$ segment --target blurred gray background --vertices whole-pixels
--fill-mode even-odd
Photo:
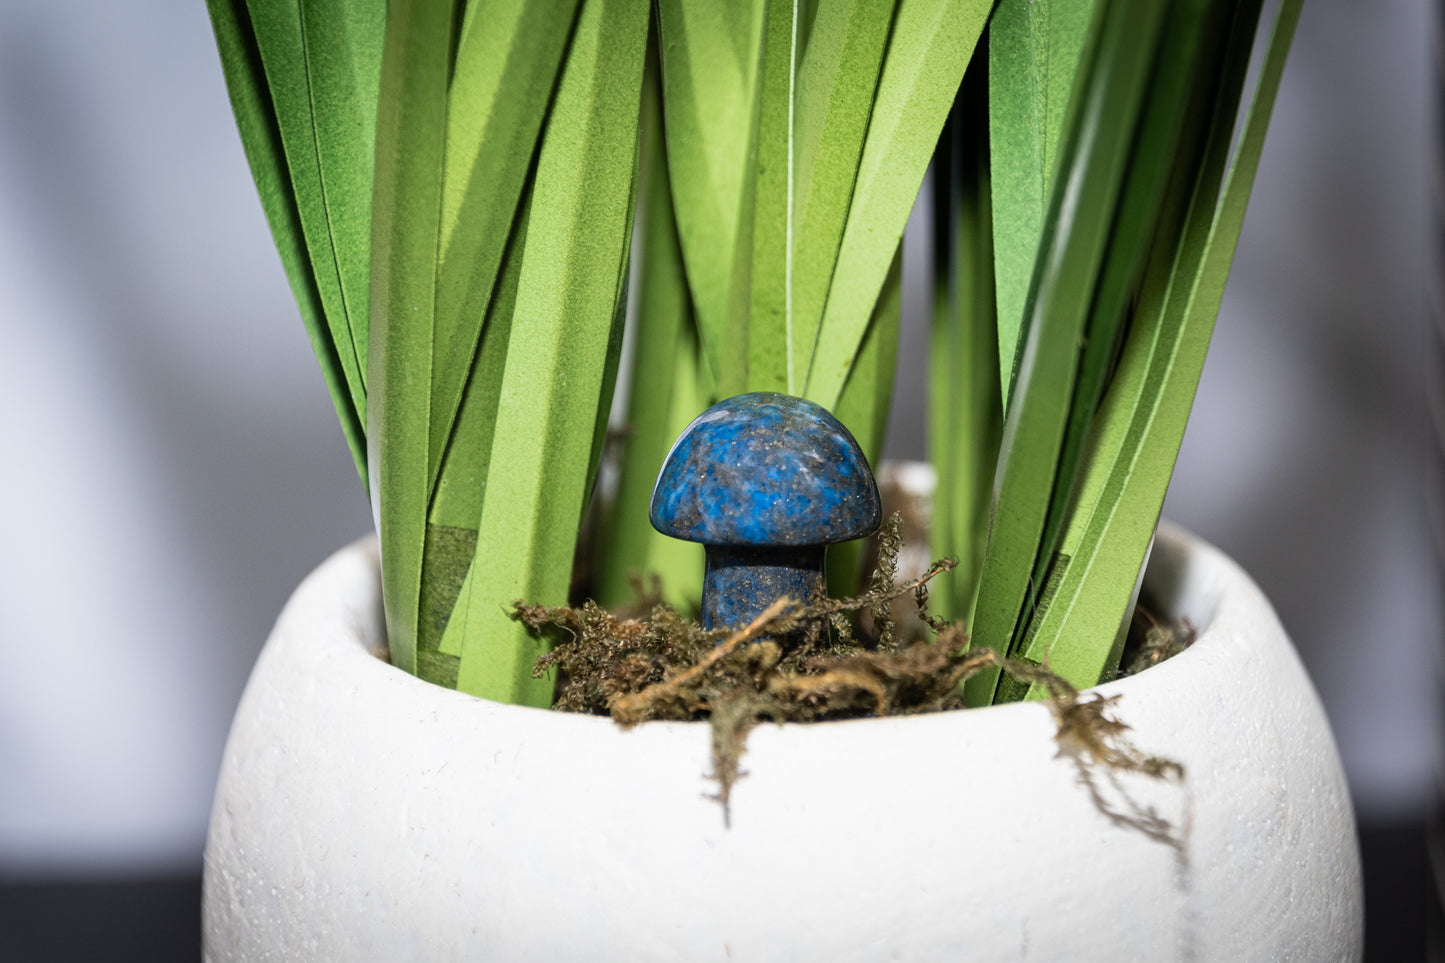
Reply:
[[[0,0],[0,667],[0,881],[196,873],[219,755],[249,668],[289,590],[328,553],[370,528],[369,512],[275,256],[233,124],[204,6],[200,1]],[[1301,651],[1334,725],[1363,824],[1422,821],[1441,750],[1440,581],[1426,515],[1426,383],[1435,350],[1427,325],[1427,272],[1434,267],[1430,7],[1422,0],[1308,0],[1166,514],[1232,553],[1267,590]],[[923,455],[921,379],[904,379],[893,416],[892,454]],[[925,279],[909,260],[904,310],[914,328],[924,317]],[[921,363],[917,331],[905,336],[904,364]]]

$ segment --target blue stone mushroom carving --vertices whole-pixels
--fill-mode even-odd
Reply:
[[[685,429],[668,453],[651,497],[650,520],[660,533],[707,546],[702,616],[705,629],[744,626],[782,595],[806,603],[822,585],[825,545],[867,536],[880,526],[881,508],[876,484],[865,457],[848,430],[824,408],[812,402],[780,393],[762,392],[738,395],[712,406]]]

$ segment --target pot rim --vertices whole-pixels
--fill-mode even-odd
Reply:
[[[1217,627],[1222,608],[1263,604],[1272,618],[1275,614],[1249,575],[1220,550],[1180,526],[1161,520],[1143,578],[1146,593],[1157,600],[1170,618],[1188,618],[1195,629],[1195,641],[1183,651],[1134,675],[1107,681],[1080,691],[1108,697],[1125,694],[1142,686],[1164,683],[1165,677],[1186,672],[1222,643]],[[380,611],[379,560],[376,535],[370,533],[336,552],[299,586],[287,607],[289,611],[295,599],[311,595],[308,584],[334,569],[345,556],[361,553],[374,573],[377,604],[370,624],[357,612],[353,622],[357,631],[348,636],[327,632],[327,638],[345,642],[352,654],[365,653],[375,665],[359,671],[386,673],[393,683],[411,687],[415,698],[457,710],[469,703],[481,703],[494,712],[508,714],[537,714],[574,721],[578,725],[608,725],[625,732],[611,717],[499,702],[429,682],[392,666],[386,649],[384,619]],[[1029,706],[1031,701],[893,716],[770,723],[757,728],[804,731],[843,726],[894,726],[962,714],[974,719],[979,712],[1003,713]],[[1209,589],[1181,600],[1178,587],[1188,581],[1181,565],[1201,562],[1205,568],[1225,576]],[[649,720],[637,726],[690,730],[708,726],[707,720]],[[285,621],[288,613],[284,610],[277,624]]]

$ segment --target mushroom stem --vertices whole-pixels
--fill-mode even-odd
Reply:
[[[706,566],[702,605],[702,623],[706,629],[731,628],[747,624],[778,598],[786,596],[806,605],[813,599],[815,592],[822,592],[825,545],[752,547],[707,545],[706,550]]]

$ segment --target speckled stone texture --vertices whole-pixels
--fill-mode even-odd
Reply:
[[[705,628],[744,626],[776,599],[786,596],[804,604],[824,590],[824,547],[787,548],[764,552],[753,549],[712,546],[707,549],[702,605],[702,623]]]
[[[1234,563],[1189,535],[1163,528],[1147,576],[1152,594],[1201,630],[1192,649],[1133,678],[1101,686],[1141,749],[1177,758],[1189,774],[1183,787],[1121,786],[1188,828],[1184,856],[1103,816],[1055,748],[1050,710],[1039,702],[895,719],[761,726],[751,734],[726,828],[710,782],[710,732],[705,724],[649,723],[624,731],[608,720],[495,704],[422,683],[371,655],[384,636],[374,542],[359,543],[330,559],[298,588],[261,655],[236,715],[220,775],[207,845],[203,905],[207,961],[591,960],[648,961],[1196,961],[1202,963],[1359,960],[1363,906],[1354,822],[1334,744],[1315,693],[1266,599]]]
[[[881,521],[880,501],[873,475],[861,450],[845,427],[822,406],[790,395],[762,392],[736,396],[714,405],[691,423],[678,438],[663,465],[652,496],[650,518],[661,533],[707,546],[707,572],[704,585],[703,624],[708,628],[737,626],[749,621],[783,594],[805,602],[822,577],[823,545],[871,535]]]
[[[691,423],[678,438],[666,459],[653,493],[650,516],[653,524],[663,534],[708,545],[755,546],[797,546],[825,544],[862,537],[876,529],[880,521],[880,504],[872,473],[860,449],[845,427],[820,405],[783,394],[760,392],[737,396],[714,405]]]

